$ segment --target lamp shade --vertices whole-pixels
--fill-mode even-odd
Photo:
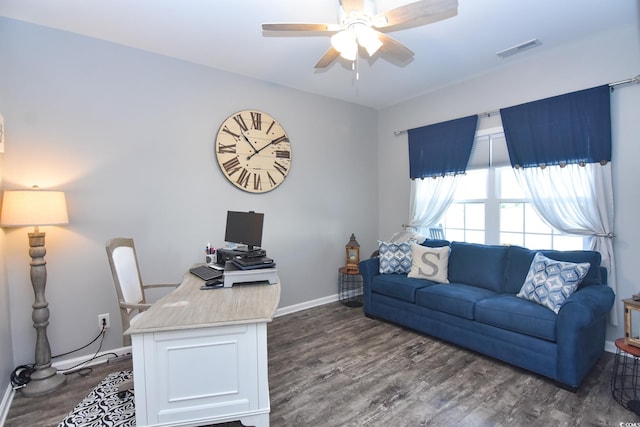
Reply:
[[[60,191],[28,190],[6,190],[3,195],[2,208],[0,219],[0,226],[11,227],[68,224],[68,217],[65,194]]]

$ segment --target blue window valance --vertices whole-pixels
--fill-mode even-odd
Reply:
[[[586,163],[607,162],[611,160],[611,136],[610,89],[608,85],[597,87],[502,109],[500,111],[509,155],[512,166],[520,166],[525,167],[545,165],[556,165],[572,163]]]
[[[476,131],[478,115],[462,118],[408,130],[410,174],[411,179],[445,175],[449,174],[464,173],[468,163]]]

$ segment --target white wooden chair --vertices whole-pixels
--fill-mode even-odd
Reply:
[[[443,227],[441,225],[429,228],[430,236],[431,239],[440,240],[444,240],[445,238]]]
[[[115,238],[108,241],[106,245],[106,250],[117,294],[120,310],[123,332],[127,330],[138,315],[151,306],[145,298],[145,289],[163,287],[176,287],[178,284],[155,284],[147,285],[143,284],[139,270],[133,239],[129,238]],[[133,381],[127,381],[118,387],[118,396],[123,397],[126,391],[133,389]],[[131,336],[123,334],[123,343],[126,347],[131,345]]]

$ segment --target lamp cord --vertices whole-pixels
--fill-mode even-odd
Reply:
[[[51,357],[52,359],[67,355],[78,351],[83,349],[87,347],[93,343],[99,338],[105,334],[105,330],[106,329],[102,328],[99,334],[91,341],[87,344],[79,348],[57,355]]]
[[[66,374],[71,370],[95,360],[100,357],[111,355],[118,357],[116,353],[108,353],[98,356],[102,346],[106,332],[107,331],[103,328],[95,338],[87,344],[74,350],[53,356],[52,359],[67,355],[76,352],[85,348],[92,344],[100,338],[101,338],[99,346],[93,356],[87,360],[63,370],[58,371]],[[26,364],[16,367],[11,375],[10,379],[12,387],[15,390],[24,387],[30,380],[33,373],[36,369],[36,364]],[[92,370],[92,368],[83,368],[78,371],[80,375],[85,376],[89,374]]]
[[[105,329],[103,329],[99,335],[92,342],[96,341],[98,337],[101,337],[100,343],[98,348],[94,354],[91,358],[83,362],[77,364],[66,369],[60,370],[59,371],[64,373],[81,366],[85,365],[91,361],[96,359],[97,358],[100,351],[101,350],[104,339],[105,333]],[[92,371],[90,367],[87,373]]]

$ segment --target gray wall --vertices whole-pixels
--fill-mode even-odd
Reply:
[[[13,359],[13,349],[11,337],[11,332],[9,290],[6,278],[6,266],[4,261],[5,245],[5,238],[4,233],[0,230],[0,402],[2,402],[2,397],[9,383],[9,378],[11,373],[14,368]],[[0,154],[0,185],[2,182],[3,161],[2,154]]]
[[[634,77],[640,73],[640,50],[638,25],[596,35],[564,48],[551,50],[531,61],[524,52],[508,61],[501,69],[413,99],[379,112],[379,172],[378,181],[379,203],[379,235],[386,238],[400,229],[400,225],[408,221],[409,193],[407,135],[394,136],[393,131],[417,127],[474,114],[492,111],[505,107]],[[640,228],[637,217],[640,206],[637,184],[640,180],[638,161],[640,157],[640,84],[617,88],[612,95],[613,145],[613,167],[616,217],[615,221],[618,286],[618,300],[629,297],[640,290],[634,268],[640,248]],[[618,326],[609,328],[606,340],[611,341],[623,336],[622,305],[618,302],[619,307]],[[479,127],[491,127],[501,124],[495,117],[480,119]]]
[[[344,247],[353,231],[363,244],[371,247],[377,235],[376,111],[101,41],[0,18],[0,50],[4,66],[0,67],[0,110],[4,116],[7,132],[2,174],[4,189],[27,188],[34,184],[66,191],[70,221],[69,226],[41,228],[47,233],[47,297],[51,314],[48,332],[53,355],[84,345],[97,334],[97,314],[110,313],[112,325],[102,349],[122,347],[122,334],[116,299],[104,246],[109,237],[128,236],[135,238],[143,278],[148,282],[179,282],[189,265],[203,261],[205,244],[223,245],[226,210],[252,210],[265,213],[263,245],[278,264],[282,287],[281,308],[337,294],[337,270],[344,262]],[[285,183],[270,193],[255,195],[238,190],[224,179],[213,154],[214,138],[222,121],[233,112],[248,108],[263,110],[278,119],[288,132],[292,147],[293,164]],[[33,360],[35,335],[31,318],[33,292],[30,284],[27,228],[4,229],[3,265],[6,270],[0,293],[9,288],[13,360],[8,362],[1,352],[2,370]],[[0,349],[11,348],[2,320]]]

